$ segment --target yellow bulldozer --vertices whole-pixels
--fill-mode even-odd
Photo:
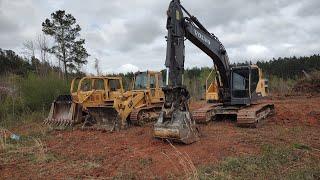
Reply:
[[[132,90],[126,92],[122,94],[122,95],[115,99],[115,103],[114,105],[115,109],[119,112],[119,118],[120,116],[122,126],[126,126],[127,123],[137,125],[141,125],[149,121],[156,120],[160,112],[163,105],[164,99],[164,94],[162,90],[163,83],[162,76],[160,72],[150,71],[140,72],[135,73],[132,85]]]
[[[114,107],[114,100],[122,94],[124,93],[121,77],[92,77],[88,77],[78,78],[73,79],[71,85],[70,91],[70,95],[61,95],[53,102],[47,119],[45,119],[45,124],[49,124],[61,127],[72,126],[83,123],[83,127],[88,126],[99,126],[99,128],[110,129],[114,129],[116,125],[118,114]]]
[[[70,95],[60,95],[52,104],[48,118],[45,119],[45,123],[59,127],[73,126],[75,125],[82,124],[82,128],[86,128],[100,130],[113,130],[126,127],[128,123],[139,124],[155,119],[156,119],[159,112],[161,110],[164,99],[164,95],[161,89],[162,83],[162,77],[160,72],[147,71],[148,72],[136,72],[133,80],[132,90],[125,92],[123,86],[121,77],[90,77],[76,78],[72,80],[70,91]]]

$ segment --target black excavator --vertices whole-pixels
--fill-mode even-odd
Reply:
[[[163,90],[165,94],[165,101],[158,120],[154,126],[154,137],[163,139],[167,139],[188,144],[192,143],[199,140],[199,133],[194,116],[199,117],[200,112],[202,112],[202,117],[211,118],[220,112],[222,114],[234,114],[238,116],[237,121],[241,120],[243,125],[251,125],[271,114],[274,108],[272,104],[262,104],[256,103],[256,89],[259,79],[259,72],[257,66],[251,66],[231,67],[227,53],[223,45],[216,36],[208,31],[199,21],[195,16],[193,16],[181,5],[180,0],[172,0],[167,11],[167,23],[166,27],[168,31],[167,40],[167,49],[165,66],[167,67],[167,83]],[[203,111],[198,111],[198,115],[192,115],[189,109],[188,102],[190,96],[185,86],[183,86],[183,79],[185,55],[185,44],[184,46],[185,37],[210,57],[217,69],[219,76],[216,77],[218,82],[220,102],[206,106]]]

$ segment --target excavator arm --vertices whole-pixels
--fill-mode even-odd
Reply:
[[[209,56],[213,61],[219,71],[220,77],[222,83],[221,88],[223,97],[226,102],[229,97],[230,80],[230,70],[229,59],[226,51],[223,45],[215,35],[211,33],[201,24],[197,18],[193,16],[180,4],[180,0],[174,0],[170,3],[167,15],[168,15],[167,22],[167,28],[168,32],[167,41],[167,53],[165,66],[169,69],[169,85],[174,86],[182,86],[182,75],[184,70],[185,54],[185,47],[184,42],[185,38],[192,42],[196,46]],[[189,16],[185,18],[183,11]]]

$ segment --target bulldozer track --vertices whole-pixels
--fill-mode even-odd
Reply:
[[[146,120],[150,120],[148,121],[152,120],[147,118],[152,116],[149,113],[146,118],[142,118],[141,115],[142,112],[150,113],[151,112],[159,114],[162,107],[162,105],[160,102],[159,104],[155,104],[150,106],[139,108],[134,109],[131,113],[130,115],[130,119],[133,124],[138,125],[142,123],[146,123]]]

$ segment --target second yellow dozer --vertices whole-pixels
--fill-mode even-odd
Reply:
[[[81,124],[83,128],[89,127],[104,130],[111,130],[115,129],[119,125],[118,120],[118,113],[114,107],[114,100],[122,94],[124,93],[121,77],[92,77],[88,77],[78,78],[73,79],[71,84],[70,91],[70,95],[61,95],[53,102],[47,119],[45,119],[45,124],[48,124],[60,127],[73,126],[79,124]]]
[[[140,125],[153,120],[156,120],[158,117],[164,102],[164,94],[162,90],[163,83],[162,76],[160,72],[150,71],[140,72],[135,73],[132,85],[132,90],[126,92],[122,94],[122,95],[115,99],[114,105],[115,109],[119,112],[119,118],[121,119],[121,123],[122,127],[127,126],[127,124]]]

